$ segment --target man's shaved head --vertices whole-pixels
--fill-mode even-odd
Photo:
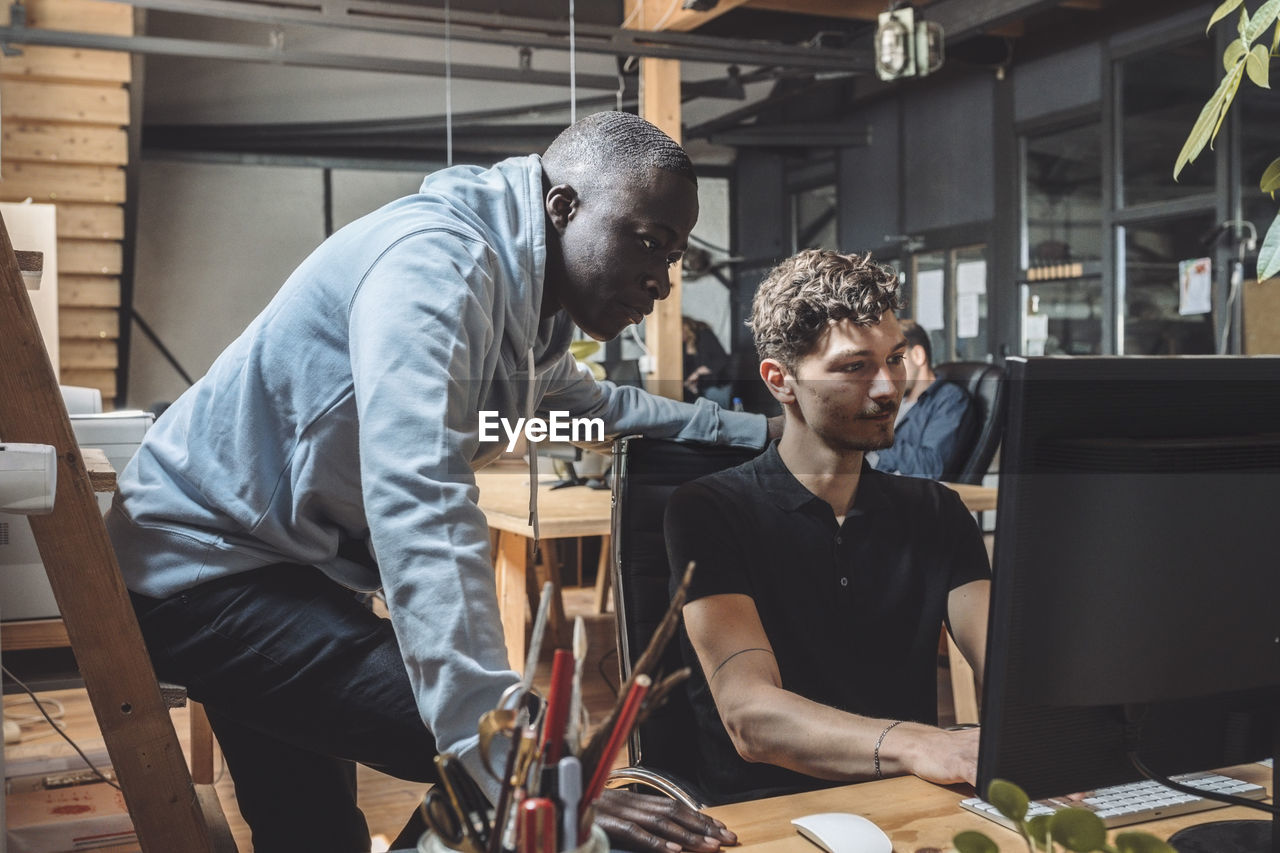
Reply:
[[[678,173],[696,186],[697,179],[691,162],[682,147],[656,126],[633,114],[610,111],[592,114],[574,123],[557,137],[542,156],[544,170],[552,184],[570,184],[580,192],[589,191],[601,183],[616,185],[619,181],[642,180],[653,168]]]

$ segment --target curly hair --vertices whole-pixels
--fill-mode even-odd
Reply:
[[[890,267],[872,262],[871,255],[842,254],[831,250],[807,249],[776,265],[760,285],[753,299],[752,314],[749,323],[760,360],[771,358],[790,368],[813,349],[830,324],[847,319],[858,325],[877,325],[884,313],[900,311],[904,306],[897,273]]]
[[[577,181],[613,183],[624,177],[637,177],[654,168],[679,174],[696,186],[697,178],[691,162],[683,148],[657,126],[634,114],[614,111],[605,111],[588,115],[562,131],[542,155],[544,166],[559,177]]]

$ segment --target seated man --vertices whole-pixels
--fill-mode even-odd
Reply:
[[[864,452],[890,445],[904,381],[906,343],[894,311],[901,306],[896,275],[866,258],[810,249],[780,264],[758,288],[751,321],[760,358],[760,375],[785,412],[784,436],[749,463],[689,483],[674,492],[666,510],[666,539],[674,574],[693,560],[697,565],[685,610],[685,654],[694,672],[689,689],[700,729],[699,784],[718,802],[910,773],[938,783],[975,782],[979,732],[937,728],[937,641],[944,619],[973,669],[982,673],[990,570],[979,530],[957,495],[939,483],[878,473],[863,461]]]
[[[977,416],[970,395],[959,385],[938,380],[933,370],[930,340],[927,331],[909,319],[900,323],[908,345],[905,356],[906,386],[895,429],[896,435],[892,446],[879,453],[870,463],[878,470],[910,476],[937,479],[952,468],[953,456],[968,451],[977,426]]]

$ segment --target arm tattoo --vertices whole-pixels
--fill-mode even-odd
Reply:
[[[758,647],[743,649],[735,652],[727,657],[717,666],[708,679],[708,685],[712,681],[725,665],[736,657],[747,652],[758,651],[767,653],[773,656],[773,652],[770,649]]]

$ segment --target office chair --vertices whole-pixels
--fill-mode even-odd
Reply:
[[[1004,422],[1003,368],[984,362],[951,362],[938,365],[935,369],[937,380],[955,383],[964,388],[974,402],[977,409],[977,425],[970,447],[958,449],[940,479],[948,482],[980,484],[990,465],[1002,438]]]
[[[611,574],[615,594],[620,672],[625,682],[668,608],[670,573],[663,527],[666,502],[677,487],[688,481],[751,460],[760,450],[679,443],[673,441],[631,437],[618,440],[614,446]],[[611,785],[640,784],[651,787],[694,809],[702,809],[707,799],[696,787],[697,724],[686,692],[679,688],[634,733],[628,745],[630,766],[613,771],[608,778]],[[658,673],[665,675],[684,666],[678,640],[673,638],[662,658]]]

